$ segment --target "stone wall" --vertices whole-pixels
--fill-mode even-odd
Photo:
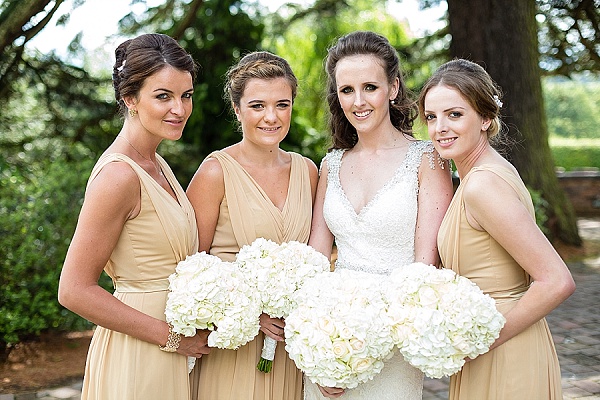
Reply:
[[[600,171],[594,169],[586,170],[563,172],[557,172],[559,183],[571,201],[577,216],[582,217],[600,217]]]

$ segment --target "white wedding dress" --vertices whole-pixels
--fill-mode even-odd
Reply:
[[[339,172],[342,162],[343,150],[334,150],[325,157],[328,169],[327,187],[323,210],[325,221],[335,238],[338,254],[336,269],[344,268],[363,271],[376,274],[390,274],[393,269],[414,262],[414,238],[417,213],[418,171],[424,153],[428,157],[430,168],[435,168],[433,151],[433,147],[430,141],[415,141],[410,144],[406,157],[393,176],[376,194],[357,214],[344,192],[340,183]],[[364,383],[353,389],[349,389],[340,399],[347,400],[422,400],[423,373],[406,362],[398,351],[390,360],[386,361],[383,370],[370,381]],[[304,400],[328,400],[321,395],[318,386],[305,377]]]

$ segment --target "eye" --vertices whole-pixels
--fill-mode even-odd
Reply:
[[[257,103],[255,104],[250,105],[250,108],[256,110],[262,110],[264,108],[263,104]]]
[[[377,86],[376,86],[372,84],[368,84],[365,86],[365,90],[368,91],[373,91],[377,89]]]
[[[284,102],[282,102],[277,104],[277,107],[282,109],[286,109],[290,107],[290,103]]]
[[[425,114],[425,117],[424,117],[426,121],[430,121],[434,119],[435,117],[435,115],[433,114]]]
[[[193,92],[187,92],[182,95],[182,98],[187,99],[191,99],[193,95]]]
[[[156,98],[162,100],[168,99],[168,97],[169,97],[167,93],[161,93],[157,95]]]
[[[353,91],[354,90],[350,87],[345,87],[341,89],[340,92],[344,94],[352,93]]]
[[[453,111],[451,112],[450,112],[449,116],[452,118],[458,118],[462,116],[462,113],[461,113],[457,111]]]

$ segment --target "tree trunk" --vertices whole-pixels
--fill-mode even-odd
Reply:
[[[549,205],[546,211],[548,218],[547,225],[549,238],[573,245],[581,245],[581,239],[578,233],[575,214],[572,205],[559,185],[548,141],[548,132],[543,104],[537,35],[536,9],[535,2],[531,0],[483,0],[475,2],[470,0],[448,0],[449,28],[452,38],[450,49],[452,57],[466,58],[483,65],[504,92],[502,118],[508,129],[508,140],[511,146],[503,146],[499,149],[515,166],[528,187],[539,192]]]

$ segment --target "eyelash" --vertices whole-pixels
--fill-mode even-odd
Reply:
[[[164,100],[168,99],[169,95],[166,93],[162,93],[156,96],[156,98],[160,100]],[[194,93],[186,92],[188,93],[184,93],[182,96],[183,99],[191,99],[193,94]]]

